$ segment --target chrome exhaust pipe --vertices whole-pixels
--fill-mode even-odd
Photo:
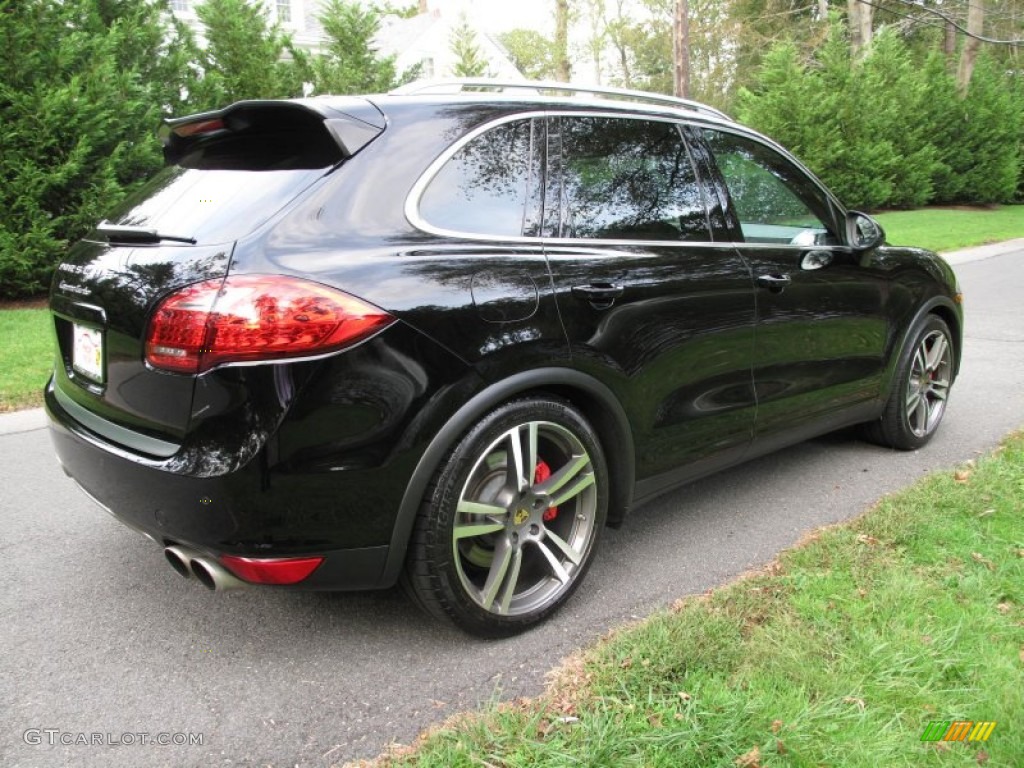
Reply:
[[[192,574],[203,586],[213,591],[221,591],[249,587],[249,583],[237,578],[218,562],[211,558],[201,556],[192,558],[189,563]]]
[[[164,549],[164,553],[165,557],[173,569],[181,576],[186,579],[190,579],[194,576],[190,567],[190,563],[196,553],[179,546],[169,546]]]

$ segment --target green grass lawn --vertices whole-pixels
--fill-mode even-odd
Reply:
[[[1024,238],[1024,205],[990,207],[988,208],[932,208],[913,211],[900,211],[884,213],[875,216],[886,230],[888,242],[894,245],[912,245],[939,251],[947,251],[1011,239]]]
[[[0,309],[0,412],[42,405],[42,389],[52,369],[54,354],[49,312],[44,309]]]
[[[1024,750],[1024,439],[1021,433],[993,456],[932,478],[883,502],[854,522],[817,532],[763,571],[707,595],[686,599],[641,623],[618,631],[557,669],[546,694],[535,700],[495,706],[481,715],[458,717],[410,749],[394,749],[380,764],[406,766],[643,766],[671,768],[802,766],[884,767],[901,766],[1019,766]],[[988,741],[941,742],[921,741],[930,722],[996,721]]]

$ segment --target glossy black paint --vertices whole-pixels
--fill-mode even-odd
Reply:
[[[942,313],[960,341],[962,318],[952,272],[936,255],[916,249],[851,247],[842,207],[794,162],[795,171],[819,194],[836,241],[813,246],[748,244],[704,129],[719,123],[683,112],[618,103],[586,108],[567,101],[497,98],[481,94],[470,97],[370,97],[387,122],[356,154],[309,176],[304,186],[263,203],[264,212],[239,233],[231,200],[207,210],[197,225],[198,245],[129,246],[88,240],[74,247],[56,274],[51,299],[59,352],[46,398],[55,446],[64,468],[85,490],[126,522],[164,543],[181,543],[209,553],[257,556],[327,555],[327,562],[303,588],[361,588],[393,584],[402,567],[408,534],[428,482],[460,436],[492,407],[526,393],[546,392],[572,401],[595,427],[608,456],[613,523],[637,500],[761,452],[879,415],[907,329],[922,310]],[[145,329],[156,302],[180,286],[229,274],[289,274],[331,285],[392,313],[399,321],[360,346],[317,360],[219,368],[194,377],[151,370],[141,358]],[[692,167],[690,199],[704,208],[688,220],[686,240],[574,237],[560,203],[570,142],[560,129],[567,114],[590,114],[655,121],[678,134],[679,161]],[[529,156],[522,195],[524,237],[460,234],[407,214],[419,180],[454,144],[491,124],[512,119],[530,120]],[[83,380],[70,368],[69,329],[72,321],[103,328],[107,345],[107,382],[100,387]],[[169,443],[170,453],[158,456],[125,436],[126,431]],[[70,400],[95,416],[85,424],[61,405]],[[203,242],[202,233],[230,231],[232,243]],[[501,178],[500,158],[490,157],[482,165]],[[759,280],[763,275],[788,278],[782,286]],[[806,261],[812,251],[829,257]]]

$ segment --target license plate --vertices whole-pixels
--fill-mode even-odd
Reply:
[[[92,380],[101,383],[103,382],[103,333],[98,329],[73,324],[73,346],[72,363],[75,371]]]

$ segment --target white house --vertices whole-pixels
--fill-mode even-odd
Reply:
[[[316,51],[320,49],[323,36],[323,31],[318,20],[321,10],[321,0],[264,0],[264,5],[271,20],[277,21],[285,32],[289,33],[297,46],[309,50]],[[201,40],[203,40],[203,27],[193,9],[203,0],[170,0],[170,7],[174,16],[188,24]]]
[[[503,47],[475,20],[472,10],[465,14],[437,9],[430,10],[427,2],[421,0],[419,15],[406,19],[391,15],[383,17],[380,31],[374,41],[382,55],[395,55],[398,73],[422,63],[422,77],[431,78],[451,77],[456,58],[451,49],[453,31],[464,17],[473,33],[481,56],[487,63],[489,75],[506,79],[523,79]],[[277,21],[299,47],[316,52],[321,49],[324,33],[318,19],[322,11],[322,0],[263,0],[271,20]],[[204,28],[193,10],[202,0],[170,0],[171,10],[176,17],[188,24],[202,41]]]
[[[453,32],[464,20],[472,32],[481,57],[487,64],[487,75],[503,79],[521,80],[525,79],[513,63],[504,47],[476,21],[472,13],[459,14],[436,9],[405,19],[393,15],[384,17],[375,42],[383,55],[395,55],[397,72],[402,72],[418,64],[422,65],[421,76],[425,78],[451,78],[458,60],[452,49]]]

